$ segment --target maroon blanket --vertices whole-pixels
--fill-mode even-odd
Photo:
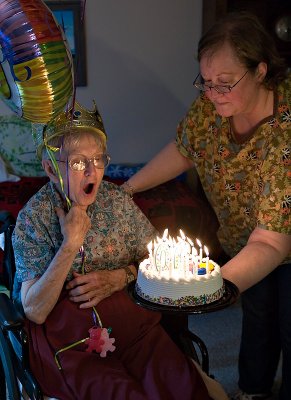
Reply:
[[[186,400],[190,399],[209,400],[206,388],[192,362],[188,360],[168,336],[159,324],[160,317],[159,313],[148,311],[134,304],[125,291],[116,293],[103,301],[96,307],[104,328],[112,327],[111,337],[115,338],[116,350],[103,358],[97,353],[85,352],[86,345],[82,344],[65,351],[58,356],[63,370],[58,369],[54,357],[56,351],[72,343],[88,337],[88,331],[93,326],[92,309],[80,310],[76,304],[69,301],[64,290],[57,304],[43,325],[38,325],[27,320],[27,329],[30,345],[30,361],[32,370],[44,393],[62,400],[115,400],[143,400],[147,399],[156,400]]]

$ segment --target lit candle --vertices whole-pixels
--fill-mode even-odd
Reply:
[[[160,244],[160,249],[161,247],[160,254],[160,267],[161,271],[164,271],[166,268],[167,250],[167,247],[164,246],[166,245]]]
[[[172,242],[172,250],[173,266],[173,271],[176,275],[176,271],[178,267],[176,258],[177,248],[177,243],[175,239],[173,239]]]
[[[184,255],[183,242],[184,242],[182,238],[178,236],[177,239],[178,241],[176,245],[176,252],[178,260],[177,265],[178,263],[178,272],[179,276],[185,275],[184,274]],[[182,232],[181,229],[180,232]]]
[[[172,239],[170,236],[169,243],[169,251],[170,249],[169,256],[169,278],[171,278],[173,277],[174,269],[174,261],[175,263],[174,256],[175,258],[174,249],[174,244]]]
[[[211,272],[209,270],[209,252],[207,247],[205,246],[204,245],[204,249],[206,256],[206,269],[207,273]]]
[[[189,275],[189,269],[190,259],[190,255],[191,251],[189,243],[186,243],[185,250],[185,255],[184,260],[185,264],[184,268],[185,266],[185,278],[187,279]]]
[[[198,263],[197,254],[198,254],[197,250],[193,245],[191,254],[193,265],[193,274],[197,274]]]
[[[188,241],[191,247],[191,249],[194,245],[194,244],[191,239],[187,237],[187,241]]]
[[[147,248],[148,248],[149,256],[150,263],[152,266],[153,262],[153,255],[152,250],[153,246],[153,242],[151,241],[152,242],[148,243]]]
[[[168,230],[167,227],[164,231],[162,239],[164,242],[167,238],[168,234]]]
[[[166,238],[167,234],[167,230],[165,230],[164,234],[162,239],[158,238],[157,249],[156,247],[155,257],[155,261],[157,269],[159,273],[159,276],[166,271],[169,271],[169,256],[170,250],[168,241]]]
[[[185,237],[184,243],[186,250],[186,251],[188,254],[189,256],[191,253],[191,242],[192,244],[193,246],[193,241],[192,243],[191,240],[187,237]]]
[[[183,264],[183,258],[182,249],[181,242],[182,244],[181,238],[177,237],[179,243],[175,242],[175,270],[177,275],[180,276],[182,272]]]
[[[202,247],[202,245],[199,239],[196,239],[196,241],[200,249],[199,254],[199,262],[202,262],[202,256],[203,258],[202,250],[203,252]]]
[[[185,240],[186,238],[186,237],[183,231],[181,229],[179,230],[182,240]]]
[[[154,245],[153,258],[153,265],[158,272],[159,272],[159,269],[157,263],[157,250],[159,243],[155,241],[154,240],[153,247]],[[159,239],[158,237],[157,239]]]

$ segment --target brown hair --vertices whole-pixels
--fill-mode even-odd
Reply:
[[[233,12],[226,14],[226,16],[215,23],[201,38],[198,45],[198,60],[200,61],[202,57],[205,53],[210,53],[210,55],[217,51],[224,43],[229,43],[241,63],[250,71],[254,71],[260,62],[265,62],[267,65],[267,73],[263,83],[268,89],[272,89],[285,78],[287,69],[284,61],[280,56],[277,50],[273,39],[264,28],[256,16],[247,12]]]

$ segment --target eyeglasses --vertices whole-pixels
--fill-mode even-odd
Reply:
[[[230,93],[233,88],[245,77],[248,72],[247,70],[244,74],[235,84],[231,85],[216,85],[210,86],[204,83],[197,82],[198,77],[199,78],[200,74],[199,72],[193,83],[194,87],[204,92],[206,92],[213,89],[218,93],[221,94]]]
[[[76,171],[83,171],[88,168],[90,163],[92,162],[95,168],[99,169],[103,169],[109,165],[110,159],[109,155],[101,153],[96,155],[93,158],[89,159],[86,157],[82,155],[77,154],[70,157],[69,156],[68,163],[68,164],[71,170]],[[62,160],[57,160],[60,162],[64,162],[63,163],[68,162]]]

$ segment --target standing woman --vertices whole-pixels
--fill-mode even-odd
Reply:
[[[239,400],[271,399],[272,389],[281,351],[283,355],[282,380],[279,400],[291,400],[291,290],[290,187],[290,141],[291,123],[290,94],[291,80],[271,38],[261,25],[255,16],[243,12],[229,14],[215,25],[200,39],[198,51],[200,71],[193,84],[201,92],[178,127],[176,141],[169,144],[150,162],[124,185],[125,189],[132,194],[149,188],[168,180],[195,166],[205,192],[216,213],[220,223],[218,237],[230,260],[222,268],[223,276],[236,284],[242,293],[243,324],[239,360],[239,392],[235,398]]]

